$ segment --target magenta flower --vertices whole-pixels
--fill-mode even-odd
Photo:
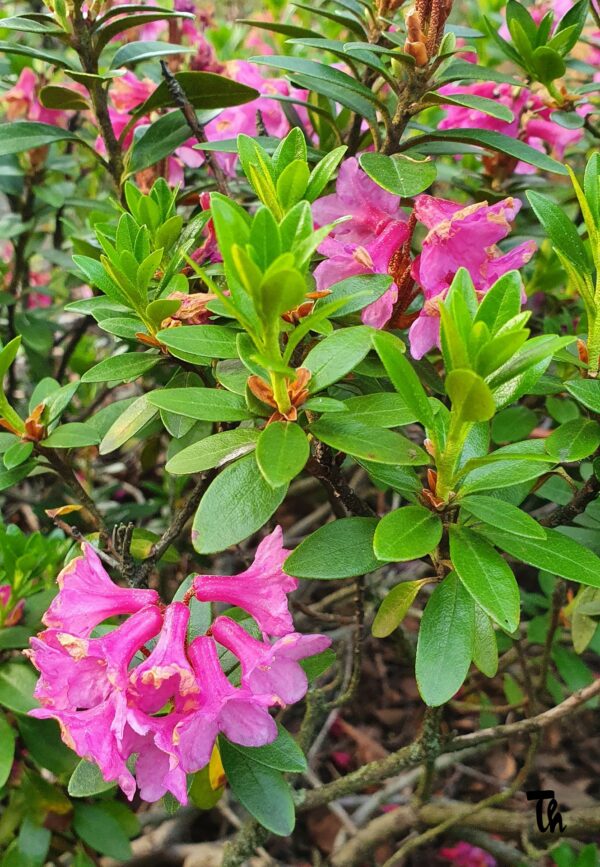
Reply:
[[[13,593],[10,585],[0,585],[0,627],[10,627],[15,625],[21,620],[23,613],[25,602],[24,598],[17,601],[12,600]]]
[[[123,754],[129,758],[135,754],[135,777],[139,790],[140,797],[146,802],[156,802],[169,791],[182,805],[187,804],[187,776],[178,759],[173,753],[166,752],[156,745],[156,733],[166,725],[172,730],[173,721],[170,714],[166,717],[148,718],[147,722],[140,722],[142,714],[137,716],[134,712],[129,714],[129,725],[125,731],[122,749]]]
[[[303,699],[308,687],[307,677],[297,660],[319,653],[331,645],[331,640],[323,635],[303,635],[293,632],[269,645],[252,637],[239,624],[227,617],[222,616],[216,619],[211,629],[213,638],[240,659],[242,674],[242,684],[247,687],[255,694],[275,694],[282,705],[291,704]]]
[[[61,110],[47,109],[40,103],[37,94],[40,82],[34,71],[29,67],[25,67],[21,72],[15,85],[2,94],[2,102],[5,108],[7,121],[12,121],[25,119],[45,123],[65,128],[71,114]]]
[[[282,528],[278,526],[272,533],[264,538],[257,548],[253,564],[245,571],[235,576],[197,575],[194,580],[193,587],[196,597],[201,601],[220,601],[243,608],[256,620],[264,634],[282,636],[293,631],[293,621],[288,608],[287,595],[298,587],[297,580],[285,574],[282,569],[283,563],[290,552],[282,546]]]
[[[479,847],[475,846],[463,841],[459,841],[452,847],[446,847],[439,850],[439,855],[444,859],[449,861],[453,867],[496,867],[497,862],[494,857]]]
[[[60,589],[43,618],[43,623],[48,627],[82,637],[88,637],[94,628],[108,618],[118,615],[135,613],[146,606],[156,604],[158,600],[158,595],[155,590],[122,588],[114,584],[106,572],[98,556],[90,544],[82,543],[83,556],[71,561],[58,576],[57,581]]]
[[[444,298],[459,267],[465,267],[469,272],[476,290],[480,295],[486,292],[499,277],[511,270],[521,268],[531,257],[537,248],[533,241],[525,242],[503,254],[496,244],[508,235],[511,225],[521,206],[520,201],[509,198],[490,206],[484,201],[467,206],[421,194],[415,198],[415,216],[430,230],[422,244],[422,253],[413,261],[412,272],[413,278],[422,288],[425,300],[423,307],[409,332],[411,354],[418,359],[439,342],[439,304]]]
[[[207,636],[200,636],[193,641],[188,652],[201,688],[198,708],[184,715],[171,727],[165,725],[156,736],[156,744],[166,752],[172,752],[180,761],[182,768],[189,773],[197,771],[209,762],[217,735],[221,731],[230,741],[246,746],[262,746],[275,740],[277,736],[276,724],[266,709],[277,701],[273,695],[256,696],[245,686],[237,688],[233,686],[222,671],[214,640]]]
[[[314,273],[317,291],[323,291],[338,281],[360,274],[393,274],[395,258],[408,238],[408,224],[398,221],[392,221],[377,235],[372,235],[372,240],[360,245],[329,238],[318,248],[327,258],[317,266]],[[398,286],[393,282],[389,289],[378,299],[363,309],[361,314],[362,322],[375,328],[383,328],[390,318],[398,295]]]
[[[190,615],[189,608],[181,602],[174,602],[166,608],[163,626],[157,643],[147,658],[132,671],[130,682],[130,694],[137,707],[148,713],[158,712],[173,697],[177,711],[195,705],[199,689],[194,672],[186,656],[186,645],[187,629]]]
[[[348,243],[360,245],[369,243],[392,223],[399,222],[406,223],[406,217],[400,206],[400,198],[385,191],[361,170],[356,158],[352,157],[343,162],[339,170],[335,193],[316,200],[312,208],[313,216],[318,227],[322,227],[344,216],[351,216],[352,219],[337,226],[332,230],[331,237]]]

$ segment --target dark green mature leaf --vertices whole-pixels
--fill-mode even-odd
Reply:
[[[287,836],[292,833],[295,823],[295,811],[291,788],[280,772],[250,758],[248,750],[242,750],[222,737],[219,740],[219,748],[223,765],[233,792],[240,802],[259,823],[273,833],[282,836]]]
[[[81,381],[85,383],[94,382],[104,382],[108,381],[123,382],[132,381],[155,367],[161,360],[160,355],[156,354],[134,352],[136,353],[126,353],[108,358],[93,367],[82,376]]]
[[[263,29],[268,31],[285,35],[291,37],[310,37],[314,36],[314,31],[306,28],[290,24],[273,21],[269,21],[249,19],[238,19],[238,23],[248,25],[249,27]]]
[[[568,421],[556,428],[546,440],[546,447],[549,454],[559,462],[567,462],[578,461],[594,453],[600,444],[600,425],[594,421],[582,418],[577,418]]]
[[[295,577],[307,579],[339,579],[366,574],[379,568],[382,564],[373,554],[373,536],[378,522],[376,518],[351,517],[336,520],[321,527],[305,539],[300,544],[285,561],[284,570]]]
[[[556,530],[546,528],[546,539],[542,540],[523,538],[486,526],[481,532],[497,546],[519,560],[569,580],[594,587],[600,587],[600,558],[591,551],[568,536]]]
[[[238,357],[237,347],[236,343],[238,332],[226,326],[205,324],[207,325],[191,325],[184,328],[171,328],[157,332],[157,339],[166,345],[176,357],[198,355],[209,359],[216,358],[222,359]]]
[[[215,109],[242,104],[256,99],[259,95],[257,91],[226,77],[207,72],[181,72],[175,74],[175,78],[184,91],[192,106],[197,109]],[[143,104],[136,109],[135,116],[144,116],[157,109],[175,105],[173,98],[165,81],[163,81]]]
[[[160,117],[146,128],[134,141],[127,166],[127,176],[132,175],[155,164],[172,153],[181,145],[190,138],[190,130],[186,120],[178,109]],[[204,123],[215,116],[214,112],[205,111],[198,118],[199,122]]]
[[[252,761],[257,762],[275,770],[292,773],[301,773],[307,770],[307,762],[303,752],[296,741],[282,725],[278,724],[278,737],[274,742],[260,747],[245,747],[236,744],[234,748]]]
[[[498,668],[498,649],[496,637],[492,621],[479,605],[475,605],[473,660],[474,663],[480,671],[488,677],[494,677]]]
[[[387,562],[415,560],[430,553],[437,547],[442,537],[443,527],[440,517],[422,506],[418,505],[408,505],[394,511],[385,516],[379,523],[376,530],[374,540],[374,552],[379,559]]]
[[[568,381],[564,384],[568,391],[582,404],[594,412],[600,414],[600,381],[597,379],[579,379]]]
[[[33,692],[37,679],[36,673],[29,663],[21,660],[10,660],[0,665],[0,706],[17,713],[26,713],[38,705],[33,696]]]
[[[424,95],[424,101],[440,105],[454,105],[463,106],[481,112],[509,123],[513,121],[514,115],[512,111],[504,104],[496,100],[467,93],[463,94],[444,94],[431,92]]]
[[[141,41],[127,43],[119,48],[114,55],[108,69],[116,69],[125,66],[132,66],[143,61],[158,57],[192,53],[197,49],[176,44],[171,44],[164,42]]]
[[[11,55],[18,55],[40,60],[62,69],[69,70],[77,69],[65,58],[65,53],[52,52],[45,49],[34,48],[28,45],[16,41],[12,42],[8,42],[0,41],[0,53]],[[73,64],[77,63],[74,57]],[[24,121],[18,123],[27,123]]]
[[[430,158],[418,159],[399,154],[392,157],[377,153],[365,152],[360,157],[360,165],[369,177],[385,190],[403,198],[408,198],[424,191],[435,181],[437,174],[435,164]]]
[[[338,318],[361,309],[379,299],[389,288],[392,282],[392,277],[386,274],[367,274],[350,277],[329,286],[330,294],[323,298],[318,300],[315,306],[316,312],[336,301],[346,297],[348,298],[347,302],[331,314],[330,318]]]
[[[11,123],[3,123],[0,127],[0,157],[41,147],[62,141],[80,141],[77,136],[67,130],[49,124],[30,121],[16,121]]]
[[[79,798],[88,797],[101,793],[115,787],[117,782],[113,781],[106,781],[97,765],[82,758],[69,779],[68,788],[68,792],[71,797]]]
[[[352,370],[367,354],[371,346],[371,332],[366,326],[355,326],[349,328],[339,329],[318,343],[308,354],[304,360],[303,365],[311,371],[311,378],[309,382],[309,388],[311,392],[318,391],[330,385],[343,377]]]
[[[213,480],[203,497],[195,516],[192,532],[193,547],[200,553],[215,553],[241,541],[263,527],[283,500],[287,491],[287,485],[274,489],[265,480],[259,470],[254,455],[249,455],[228,466]]]
[[[343,404],[351,414],[352,419],[377,427],[397,427],[412,423],[417,420],[413,410],[408,407],[401,395],[391,392],[382,392],[353,397],[345,400]]]
[[[205,438],[181,450],[168,461],[165,468],[168,472],[178,475],[188,475],[223,465],[228,462],[244,455],[255,448],[261,432],[253,428],[239,428],[234,430],[222,432]]]
[[[52,17],[40,14],[37,18],[22,17],[16,16],[4,18],[0,19],[0,30],[8,29],[23,32],[41,33],[47,35],[64,35],[64,31],[56,23]]]
[[[55,85],[48,85],[41,88],[39,95],[40,102],[44,107],[52,109],[81,111],[90,109],[90,104],[80,93],[69,88]]]
[[[16,735],[14,730],[3,715],[0,715],[0,790],[4,786],[10,774],[14,759]]]
[[[189,387],[185,388],[163,389],[152,392],[147,396],[150,403],[156,407],[177,414],[205,421],[238,421],[253,418],[253,414],[248,408],[244,400],[241,396],[219,389]]]
[[[466,528],[450,525],[450,556],[454,567],[461,581],[482,609],[503,628],[509,632],[513,632],[518,627],[520,612],[520,600],[519,589],[514,575],[505,560],[486,542],[479,536]]]
[[[524,87],[523,83],[498,69],[486,66],[480,66],[461,59],[455,59],[442,73],[440,78],[437,83],[439,85],[461,80],[471,80],[492,81],[502,83],[508,83],[518,88]]]
[[[461,507],[478,519],[491,526],[519,536],[542,539],[546,539],[546,531],[538,522],[525,512],[515,506],[491,496],[468,495],[461,500]]]
[[[41,445],[51,448],[73,448],[84,447],[98,444],[100,441],[100,437],[96,429],[92,424],[86,423],[72,422],[61,425],[52,432],[46,439],[42,441]]]
[[[302,471],[310,455],[309,443],[305,433],[298,424],[287,422],[272,422],[261,433],[256,446],[256,460],[262,474],[268,483],[275,488],[288,484]]]
[[[527,197],[536,215],[550,239],[559,252],[563,255],[579,270],[585,273],[589,272],[590,267],[588,257],[585,248],[574,223],[566,214],[563,208],[541,194],[533,191],[527,191]]]
[[[119,821],[111,813],[108,804],[102,803],[93,804],[85,803],[75,803],[74,808],[73,829],[84,842],[98,852],[118,860],[128,860],[131,856],[131,848],[128,837]]]
[[[149,402],[148,395],[142,395],[123,409],[119,413],[102,438],[99,449],[100,454],[107,454],[117,449],[131,438],[159,413],[157,408]]]
[[[424,450],[400,434],[386,429],[374,427],[348,418],[346,413],[336,413],[323,417],[312,425],[310,430],[317,438],[336,449],[360,458],[377,463],[403,465],[425,465],[431,461]]]
[[[378,101],[372,90],[350,75],[331,66],[318,62],[298,57],[286,56],[260,56],[252,58],[253,62],[274,67],[292,73],[297,73],[323,83],[320,87],[325,88],[330,84],[335,89],[357,94],[368,102],[378,103]]]
[[[519,140],[495,131],[480,129],[458,129],[456,130],[440,130],[411,138],[403,145],[403,149],[419,149],[420,145],[429,142],[441,141],[460,142],[477,145],[497,152],[504,153],[539,169],[561,175],[568,174],[566,168],[560,163]]]
[[[416,677],[420,694],[427,704],[434,707],[442,705],[454,695],[463,683],[471,663],[474,641],[474,601],[453,571],[435,589],[426,606],[420,626],[416,653]]]
[[[420,589],[427,579],[404,582],[398,584],[390,590],[379,607],[372,626],[372,634],[379,638],[387,637],[398,627],[408,612]]]

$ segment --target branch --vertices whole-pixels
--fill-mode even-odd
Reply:
[[[592,502],[600,491],[600,480],[594,473],[567,505],[558,507],[545,518],[539,522],[542,526],[553,528],[562,525],[571,523],[575,517],[584,512],[590,502]]]
[[[328,495],[334,512],[338,518],[345,518],[348,514],[365,517],[374,517],[375,513],[356,493],[350,486],[343,477],[339,467],[335,464],[333,454],[330,448],[321,443],[317,443],[313,454],[306,465],[307,471],[322,484]]]

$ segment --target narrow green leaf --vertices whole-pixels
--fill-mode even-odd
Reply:
[[[419,466],[428,464],[431,460],[424,450],[400,434],[383,428],[378,428],[347,418],[347,414],[336,413],[322,417],[309,428],[317,438],[336,449],[375,463]]]
[[[400,624],[404,619],[422,586],[427,580],[401,582],[389,591],[379,607],[372,626],[372,633],[374,637],[383,638],[391,634]]]
[[[222,432],[205,438],[183,449],[168,461],[165,468],[168,472],[178,475],[188,475],[201,472],[222,465],[240,457],[253,450],[260,435],[258,430],[251,428],[239,428],[234,430]]]
[[[393,386],[419,421],[428,428],[433,427],[434,422],[432,409],[425,391],[414,369],[402,353],[402,345],[399,340],[387,332],[379,331],[373,337],[373,344],[389,376]]]
[[[241,396],[219,389],[189,387],[185,388],[161,389],[147,394],[148,401],[155,407],[192,418],[205,421],[239,421],[253,417],[244,400]]]
[[[138,378],[156,366],[161,360],[161,355],[135,352],[136,353],[126,353],[105,359],[84,373],[81,379],[83,383],[112,381],[117,382],[128,382]]]
[[[484,496],[470,495],[465,497],[460,501],[463,508],[472,515],[487,524],[513,534],[530,538],[546,539],[546,531],[539,523],[524,511],[511,504],[491,496]]]

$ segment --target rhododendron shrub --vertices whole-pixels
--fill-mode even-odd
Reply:
[[[597,807],[581,806],[569,781],[594,766],[589,739],[598,694],[600,588],[600,195],[599,8],[593,2],[475,3],[470,0],[332,0],[281,10],[281,3],[247,4],[242,21],[224,4],[48,0],[42,8],[7,2],[0,18],[0,234],[0,488],[4,509],[0,540],[0,861],[1,865],[125,863],[167,840],[155,863],[188,864],[186,846],[168,847],[189,832],[199,862],[241,866],[256,854],[284,864],[328,863],[335,867],[416,864],[591,864],[600,827]],[[570,841],[556,848],[523,793],[553,785]],[[168,816],[174,830],[149,830]],[[567,736],[576,712],[578,739]]]

